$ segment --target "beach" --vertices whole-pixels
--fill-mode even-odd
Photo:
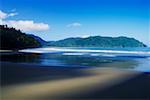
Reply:
[[[150,74],[147,72],[141,72],[122,69],[102,68],[80,68],[76,67],[72,68],[65,67],[61,68],[60,67],[52,66],[49,67],[40,65],[32,64],[17,63],[5,62],[1,62],[1,96],[3,100],[42,100],[44,99],[55,100],[70,99],[68,100],[77,99],[86,99],[84,100],[91,99],[139,99],[146,100],[150,99],[150,94],[149,96],[150,90]]]
[[[149,28],[150,24],[149,9],[150,0],[0,0],[0,100],[150,100],[150,32]]]

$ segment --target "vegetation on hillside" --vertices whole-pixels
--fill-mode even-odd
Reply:
[[[24,33],[19,30],[17,30],[14,28],[10,28],[6,25],[0,25],[0,38],[1,42],[0,49],[9,49],[14,50],[28,48],[32,48],[41,46],[41,43],[38,41],[32,36],[28,35]]]
[[[146,47],[146,45],[139,41],[133,38],[123,37],[108,37],[94,36],[90,36],[92,37],[84,38],[69,38],[62,40],[50,42],[48,44],[49,46],[53,46],[68,47]]]
[[[27,48],[32,48],[44,46],[49,46],[66,47],[146,47],[146,45],[139,41],[133,38],[123,37],[109,37],[93,36],[85,38],[69,38],[57,41],[51,41],[47,42],[40,38],[40,37],[32,35],[33,34],[26,34],[20,31],[21,30],[17,30],[14,28],[10,28],[6,26],[8,25],[0,25],[0,34],[1,42],[0,49],[4,49],[15,50]]]

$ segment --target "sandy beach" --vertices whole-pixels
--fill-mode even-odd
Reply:
[[[73,99],[119,99],[123,98],[130,99],[141,99],[148,100],[150,97],[149,95],[150,91],[150,85],[149,87],[150,79],[150,75],[147,73],[136,72],[134,71],[121,70],[106,68],[59,68],[51,66],[51,67],[42,66],[38,65],[24,64],[20,64],[3,62],[2,64],[1,62],[1,68],[2,74],[1,72],[2,80],[1,89],[2,95],[1,95],[3,100],[37,100],[42,100],[47,99],[52,100]]]

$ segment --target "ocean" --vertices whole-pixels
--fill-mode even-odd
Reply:
[[[17,52],[6,52],[1,53],[1,62],[9,62],[18,63],[37,64],[44,65],[45,67],[49,67],[53,66],[61,68],[64,67],[72,67],[87,68],[91,67],[108,68],[115,68],[120,69],[133,70],[145,72],[150,72],[150,49],[149,47],[141,48],[108,48],[82,47],[45,47],[41,48],[27,49],[20,50]]]

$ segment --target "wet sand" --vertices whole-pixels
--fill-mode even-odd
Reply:
[[[85,99],[83,100],[92,99],[141,99],[146,100],[150,99],[150,94],[149,96],[150,90],[150,75],[149,73],[145,73],[133,71],[121,70],[106,68],[70,68],[64,67],[62,68],[54,66],[49,67],[45,66],[36,65],[30,64],[20,64],[4,62],[2,63],[1,61],[1,96],[3,100],[43,100],[47,99],[50,100],[75,99],[75,100],[80,99]]]

